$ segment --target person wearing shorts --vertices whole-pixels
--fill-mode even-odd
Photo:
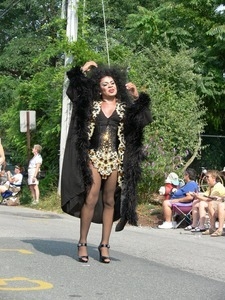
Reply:
[[[198,186],[195,180],[196,180],[196,173],[194,169],[190,168],[188,168],[184,173],[184,177],[185,185],[183,186],[175,192],[171,198],[171,199],[163,201],[163,212],[165,221],[164,221],[162,225],[158,225],[159,230],[160,229],[172,229],[174,226],[172,222],[172,204],[177,203],[189,203],[193,201],[193,197],[190,193],[190,192],[194,192],[198,190]]]
[[[37,178],[38,173],[42,164],[43,159],[40,153],[41,153],[42,147],[39,145],[34,145],[33,150],[32,148],[33,157],[30,161],[28,167],[28,185],[31,192],[32,198],[33,199],[32,204],[36,205],[37,204],[39,203],[40,192],[39,189],[39,182]]]
[[[218,182],[218,178],[219,174],[217,170],[208,170],[206,174],[206,178],[208,186],[209,186],[207,190],[204,194],[205,195],[199,194],[195,194],[195,198],[201,201],[208,203],[208,211],[210,222],[210,228],[201,234],[206,235],[211,235],[211,237],[218,237],[223,235],[224,215],[224,211],[225,205],[224,207],[223,197],[225,197],[225,189],[224,185],[220,182]],[[219,226],[217,230],[215,226],[216,218],[218,218],[219,224]]]

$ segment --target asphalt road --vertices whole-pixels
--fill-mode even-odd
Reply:
[[[77,245],[79,234],[79,219],[63,214],[57,214],[21,207],[8,207],[0,205],[0,300],[45,300],[98,299],[104,300],[109,299],[124,300],[141,299],[139,300],[202,299],[225,300],[225,237],[214,238],[186,232],[182,229],[171,229],[165,230],[126,226],[123,232],[112,232],[110,253],[112,260],[110,264],[104,264],[99,262],[97,247],[100,241],[101,231],[101,226],[97,224],[92,224],[89,235],[89,264],[83,264],[77,261]]]

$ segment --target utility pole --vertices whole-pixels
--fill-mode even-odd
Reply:
[[[63,95],[61,125],[60,149],[59,168],[59,176],[58,193],[61,194],[61,179],[62,167],[65,149],[66,142],[71,116],[71,112],[72,108],[71,103],[69,99],[66,94],[68,84],[68,80],[65,74],[63,89]],[[62,0],[62,9],[61,16],[63,19],[67,18],[67,23],[66,34],[69,41],[72,42],[77,41],[78,21],[78,17],[77,13],[78,5],[79,0]],[[65,52],[65,66],[73,62],[73,57],[69,56],[68,57]]]

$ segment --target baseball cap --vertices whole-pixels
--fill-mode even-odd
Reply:
[[[179,186],[179,178],[177,174],[173,172],[171,172],[168,176],[165,181],[165,183],[172,183],[172,184],[177,186],[178,184]]]

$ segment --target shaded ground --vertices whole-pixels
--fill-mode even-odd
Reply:
[[[157,225],[161,224],[163,220],[162,205],[162,197],[157,194],[155,194],[151,196],[151,198],[148,203],[138,205],[137,211],[139,220],[138,223],[140,226],[144,226],[157,227]]]
[[[156,215],[151,215],[147,216],[140,214],[139,215],[138,224],[141,226],[143,226],[156,227],[163,222],[162,218],[161,218]]]

